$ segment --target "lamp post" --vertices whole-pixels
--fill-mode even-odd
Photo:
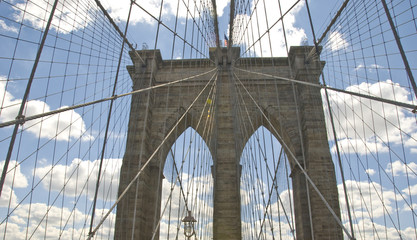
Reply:
[[[188,240],[189,239],[195,234],[194,226],[194,223],[197,222],[193,216],[191,215],[191,211],[188,211],[188,215],[182,219],[182,221],[184,224],[184,234]]]

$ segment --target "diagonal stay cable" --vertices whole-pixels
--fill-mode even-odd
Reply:
[[[177,121],[176,123],[171,129],[165,137],[152,154],[144,164],[138,172],[118,198],[112,206],[102,218],[92,232],[91,230],[91,235],[89,235],[88,239],[92,239],[91,238],[104,222],[113,210],[125,195],[139,177],[143,171],[154,157],[159,150],[165,143],[166,141],[171,135],[182,120],[187,114],[193,106],[195,103],[213,80],[214,79],[218,80],[217,79],[217,71],[210,79],[204,87],[199,93],[187,109]]]
[[[51,26],[54,14],[58,4],[58,0],[55,0],[52,7],[47,24],[46,25],[42,38],[37,51],[36,58],[32,67],[31,73],[30,75],[22,101],[16,119],[21,119],[23,115],[25,108],[27,99],[28,99],[31,88],[33,81],[38,65],[47,36]],[[16,138],[17,132],[20,124],[16,122],[14,128],[8,150],[5,162],[3,168],[0,180],[0,197],[2,192],[2,191],[5,180],[8,167],[11,157]]]
[[[209,103],[208,102],[211,94],[213,102],[215,102],[216,95],[215,94],[215,88],[217,79],[216,79],[208,94],[205,102],[197,122],[195,129],[199,129],[199,127],[202,122],[206,107]],[[190,211],[189,210],[188,202],[189,196],[188,192],[189,193],[191,185],[189,184],[186,190],[187,190],[187,197],[185,194],[184,189],[181,178],[177,177],[180,184],[180,188],[181,194],[184,200],[185,209],[182,210]],[[206,118],[204,125],[202,138],[204,138],[206,132],[208,136],[213,130],[210,126],[213,125],[213,121],[214,117],[212,117],[209,122],[209,118]],[[191,143],[190,143],[187,150],[186,151],[184,155],[183,153],[182,162],[184,163],[187,157],[189,158],[192,150],[190,149],[192,148]],[[174,160],[174,166],[177,176],[179,176],[180,171],[182,174],[184,165],[183,164],[182,163],[180,168],[179,171],[176,164]],[[197,135],[197,131],[194,131],[190,137],[191,141],[195,140]],[[209,104],[212,105],[208,107],[208,110],[213,112],[213,104]],[[209,126],[209,127],[212,131],[210,132],[209,131],[207,127],[208,124]],[[161,213],[161,218],[158,223],[159,225],[162,218],[162,214]],[[178,221],[177,226],[178,230],[180,226]],[[190,181],[193,181],[194,176],[192,176]],[[203,144],[203,142],[199,145]],[[155,231],[157,228],[156,226]],[[206,131],[207,128],[207,132]]]
[[[126,37],[126,32],[124,35],[112,18],[107,11],[100,2],[99,0],[95,0],[95,1],[97,5],[109,21],[114,28],[119,34],[123,39],[123,40],[127,45],[128,43],[129,48],[134,52],[135,56],[139,58],[140,59],[142,63],[146,63],[144,61],[135,50],[135,49],[131,43],[130,43]]]
[[[239,38],[238,43],[242,43],[242,39],[243,39],[246,32],[249,32],[248,28],[250,22],[252,25],[252,18],[257,8],[257,7],[259,0],[255,1],[257,2],[251,3],[253,4],[253,8],[251,12],[250,13],[249,18],[246,22],[245,28],[242,32],[240,39]],[[248,12],[248,10],[249,4],[245,6],[244,12]],[[241,26],[244,24],[240,24],[239,27],[241,30]],[[251,30],[253,31],[253,27]],[[246,54],[246,51],[245,52]]]
[[[251,128],[254,133],[253,132],[252,138],[255,138],[254,143],[254,147],[258,149],[259,153],[258,153],[265,162],[265,165],[266,169],[264,170],[269,175],[267,176],[271,179],[275,179],[272,173],[270,168],[266,162],[266,158],[267,158],[265,151],[265,145],[263,148],[261,145],[259,137],[254,126],[254,124],[249,115],[249,111],[248,111],[246,102],[244,99],[242,92],[239,87],[237,90],[240,102],[239,106],[244,106],[244,110],[240,110],[241,114],[244,114],[241,112],[245,112],[249,123]],[[269,197],[268,202],[266,202],[262,192],[262,198],[265,209],[262,223],[260,225],[259,235],[258,235],[257,239],[259,239],[263,229],[264,230],[264,225],[267,217],[271,228],[272,235],[273,233],[273,225],[271,221],[272,216],[268,211],[270,203],[270,199],[271,195],[269,193]],[[243,121],[243,129],[247,128],[245,123]],[[251,152],[250,157],[251,158],[256,158]],[[255,169],[257,169],[256,164],[259,161],[255,161],[254,163],[255,165]],[[278,196],[279,202],[282,203],[282,202],[279,195]],[[259,178],[258,173],[259,172],[256,172],[257,178]],[[241,116],[242,120],[245,117]],[[260,177],[262,178],[262,171]],[[259,231],[255,229],[256,233],[257,232]],[[291,225],[289,229],[292,229]],[[286,216],[286,217],[288,221],[288,217]],[[256,145],[255,143],[257,143],[257,147]]]
[[[375,96],[363,94],[362,93],[354,92],[337,88],[330,87],[324,84],[312,83],[299,80],[282,77],[253,71],[241,69],[235,67],[235,69],[241,71],[255,74],[272,78],[300,84],[334,91],[365,98],[397,106],[406,108],[411,109],[413,113],[416,113],[417,109],[417,105],[414,105],[387,99]],[[1,128],[1,123],[0,126]]]
[[[343,224],[334,211],[320,191],[301,164],[298,160],[295,155],[285,142],[277,130],[272,124],[269,118],[265,114],[261,107],[259,105],[247,89],[235,73],[234,72],[235,77],[251,99],[262,114],[275,133],[277,137],[288,152],[291,157],[302,172],[317,194],[323,202],[340,227],[342,228],[344,232],[348,237],[350,239],[352,239],[351,235],[347,229],[345,228]]]
[[[402,198],[406,205],[409,207],[413,214],[417,216],[411,205],[403,195],[396,185],[394,185],[394,188],[399,194]],[[369,184],[373,187],[377,196],[382,203],[383,199],[378,191],[377,186],[375,186],[374,182],[371,181]],[[391,215],[389,211],[385,205],[383,205],[384,210],[389,214],[386,215],[388,215],[393,225],[397,232],[399,232],[399,230],[392,219]],[[356,157],[356,158],[360,160],[360,164],[363,170],[366,171],[366,167],[360,159],[361,159],[358,154],[359,153],[355,153]],[[375,159],[376,163],[380,169],[384,169],[384,168],[381,164],[376,158],[376,157],[372,155]],[[389,182],[393,183],[393,182],[389,175],[386,171],[382,171],[389,181]],[[371,151],[364,141],[363,143],[369,152]],[[363,201],[369,215],[369,211],[365,201],[364,199]],[[358,181],[355,175],[353,173],[353,177],[355,181]],[[350,145],[353,149],[354,147],[351,142]],[[407,166],[409,170],[413,171],[412,170],[409,166]],[[347,134],[345,130],[343,130],[343,131],[345,135]],[[357,190],[361,191],[359,185]],[[346,114],[342,116],[346,118]],[[350,167],[350,163],[348,162],[348,163]],[[371,215],[368,216],[371,218]],[[340,120],[339,123],[340,125]]]
[[[247,108],[247,105],[243,97],[243,95],[242,91],[238,88],[237,89],[238,94],[239,92],[240,100],[241,102],[244,107],[246,115],[253,130],[254,131],[255,131],[253,122],[252,121],[249,116],[249,112]],[[281,198],[279,194],[277,194],[278,200],[283,209],[286,220],[292,233],[294,233],[294,229],[291,225],[291,221],[289,219]],[[267,211],[270,205],[271,199],[272,191],[274,184],[272,184],[271,189],[269,193],[269,197],[267,205],[266,210],[264,214],[263,222],[261,223],[260,228],[262,229],[263,226],[265,222],[266,214],[267,216]],[[275,183],[276,179],[278,168],[279,163],[278,163],[274,171],[274,175],[273,176],[270,169],[267,165],[267,172]],[[259,142],[259,137],[258,137],[254,134],[255,137],[258,143],[258,146],[261,150],[262,148]],[[266,159],[266,154],[262,151],[263,158]],[[260,232],[258,236],[258,239],[260,239],[261,229]],[[281,153],[280,152],[279,162],[281,157]],[[282,147],[281,150],[282,152]]]
[[[216,47],[218,48],[220,47],[219,34],[218,24],[217,7],[216,2],[215,0],[211,0],[212,5],[213,9],[213,13],[214,25],[214,29],[215,33]]]
[[[246,49],[241,55],[243,55],[247,52],[248,52],[250,48],[251,48],[258,42],[267,34],[271,31],[271,30],[278,22],[282,21],[285,16],[295,7],[297,6],[297,4],[302,0],[297,0],[280,18],[276,21],[255,41],[248,47]],[[244,32],[243,33],[246,31],[247,27],[246,25],[246,28]],[[236,59],[236,60],[240,58],[240,57]]]
[[[201,21],[202,18],[202,11],[199,9],[195,0],[193,1],[194,3],[194,11],[195,9],[198,13],[198,17],[195,15],[197,14],[191,14],[190,7],[190,5],[185,3],[185,0],[182,0],[183,4],[184,2],[184,6],[187,10],[187,11],[190,15],[194,23],[194,24],[197,28],[198,32],[199,32],[201,37],[203,38],[205,43],[208,45],[210,45],[210,44],[205,36],[205,34],[204,33],[207,33],[209,29],[207,28],[210,26],[206,26],[204,21]],[[202,24],[201,28],[199,24],[198,25],[196,19],[197,17],[201,22]],[[205,32],[203,33],[202,29],[203,30],[205,30]],[[203,12],[203,17],[205,17],[204,14]],[[176,32],[175,29],[174,32]],[[200,3],[201,5],[201,0]]]
[[[118,98],[124,97],[136,94],[154,89],[182,82],[196,78],[207,74],[212,72],[216,70],[215,68],[203,73],[181,79],[158,85],[141,89],[118,95],[115,95],[111,97],[104,98],[86,103],[70,106],[47,112],[26,117],[22,117],[22,118],[2,123],[0,123],[0,128],[1,128],[16,124],[23,124],[24,122],[44,117],[59,113],[84,107],[96,104],[103,102],[114,100]]]
[[[317,44],[319,45],[326,36],[338,19],[346,7],[349,1],[350,0],[345,0],[345,1],[339,9],[338,11],[333,18],[320,38],[318,39]]]
[[[100,187],[101,175],[106,147],[108,139],[108,136],[112,114],[113,107],[115,99],[111,99],[107,119],[106,127],[104,135],[103,145],[102,145],[100,161],[98,173],[97,177],[96,182],[95,190],[90,222],[89,233],[90,234],[93,226],[96,207],[99,187]],[[117,67],[116,74],[113,86],[112,96],[116,96],[117,83],[118,83],[121,64],[125,45],[125,41],[123,41],[121,45],[118,63]],[[126,23],[124,32],[123,37],[125,37],[127,33],[131,15],[132,9],[132,2],[129,7],[129,11]],[[144,63],[143,59],[139,57],[139,59]],[[140,55],[135,51],[133,51],[138,55]]]
[[[274,172],[273,183],[272,183],[269,191],[269,195],[268,199],[267,208],[272,208],[271,203],[272,199],[273,189],[278,187],[276,181],[277,183],[277,177],[282,154],[283,152],[283,148],[281,148],[279,156],[277,165],[275,168]],[[295,231],[293,227],[290,223],[287,213],[281,199],[280,195],[277,192],[277,196],[280,203],[283,209],[286,220],[289,226],[291,232],[294,233],[294,231]],[[262,221],[261,228],[265,223],[266,214],[267,210],[266,210],[264,214],[263,223]],[[261,231],[258,235],[258,239],[260,239]]]
[[[381,0],[381,2],[383,6],[389,23],[393,34],[397,44],[397,46],[400,52],[403,62],[405,68],[410,82],[414,91],[414,93],[417,97],[417,86],[412,72],[409,63],[408,59],[405,53],[399,36],[395,25],[393,21],[389,10],[385,0]]]
[[[171,154],[174,160],[173,161],[173,165],[175,172],[177,176],[176,181],[171,185],[175,185],[178,181],[179,182],[181,195],[183,197],[185,206],[185,210],[188,212],[189,211],[188,200],[188,194],[187,194],[187,198],[184,192],[184,189],[182,181],[180,177],[179,176],[182,171],[183,167],[183,165],[182,164],[179,170],[175,161],[175,155],[172,150],[172,147],[170,150],[170,154]],[[208,104],[208,100],[210,96],[215,88],[216,82],[215,82],[210,89],[203,107],[202,108],[203,110],[201,111],[199,119],[195,129],[198,129],[203,118],[203,116],[205,112],[206,107]],[[168,200],[169,200],[172,194],[173,189],[171,189],[170,195],[161,214],[158,222],[154,229],[152,238],[153,240],[157,231],[156,230],[158,229],[164,213],[168,204]],[[186,161],[185,160],[190,152],[192,147],[190,143],[187,149],[182,161]],[[197,134],[196,130],[190,138],[195,140]],[[204,133],[206,128],[208,119],[207,118],[205,124],[204,129]],[[189,191],[189,188],[187,188],[187,192]]]
[[[186,210],[188,211],[187,197],[186,199],[185,194],[186,193],[184,193],[182,181],[179,176],[179,171],[176,163],[175,162],[175,157],[173,151],[172,153],[172,149],[170,149],[170,154],[172,155],[173,161],[173,165],[177,176],[175,182],[172,183],[171,186],[170,194],[169,195],[162,211],[161,212],[157,225],[156,225],[151,239],[153,240],[155,237],[158,229],[160,225],[161,220],[162,220],[167,207],[169,202],[171,199],[173,194],[172,194],[174,190],[173,186],[174,186],[178,183],[179,183],[181,195],[183,197],[185,205]],[[192,146],[189,146],[189,150],[191,147]]]
[[[185,39],[179,35],[178,34],[178,33],[173,30],[168,26],[161,20],[160,20],[145,9],[135,1],[136,2],[132,2],[142,10],[156,21],[161,25],[171,32],[177,37],[192,48],[194,49],[200,54],[208,58],[207,56],[194,46],[191,44]],[[211,61],[213,62],[214,61],[210,59],[210,61]]]
[[[404,201],[406,205],[410,208],[413,214],[417,216],[417,215],[413,209],[412,211],[412,206],[406,199],[399,188],[395,185],[394,184],[394,188],[399,194]],[[394,151],[379,135],[375,135],[375,137],[379,140],[394,154],[401,162],[405,164],[401,159]],[[378,158],[372,154],[373,157],[377,164],[379,168],[384,169],[380,162],[376,159]],[[390,183],[393,183],[393,181],[386,171],[382,171],[387,178]],[[416,173],[410,166],[406,165],[406,169],[416,175]],[[371,151],[367,145],[366,142],[361,139],[363,143],[367,150],[367,151],[371,152]],[[372,128],[364,121],[364,125],[370,129]],[[361,161],[361,163],[362,167],[365,172],[366,168],[363,164]],[[348,122],[350,126],[350,127],[354,127],[350,121]],[[342,129],[345,136],[346,134],[347,136],[346,130]],[[346,115],[342,113],[342,117],[346,118]],[[335,118],[337,119],[339,124],[340,124],[340,118]],[[355,153],[358,159],[360,159],[360,158],[357,153]],[[357,135],[357,131],[355,128],[355,132]],[[350,144],[354,149],[354,147],[350,142]],[[375,185],[374,188],[376,189]]]

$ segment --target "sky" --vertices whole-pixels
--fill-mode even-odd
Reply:
[[[63,238],[83,238],[89,225],[91,209],[109,106],[109,101],[92,106],[71,110],[42,119],[29,121],[20,127],[10,166],[14,166],[7,176],[0,202],[0,232],[18,239],[28,238],[33,232],[36,239],[46,235],[52,239],[61,234]],[[415,239],[415,206],[417,191],[417,131],[416,118],[409,110],[336,92],[329,91],[330,104],[335,118],[335,129],[345,171],[346,184],[355,216],[355,228],[359,232],[357,238],[367,239],[379,232],[378,238],[399,239],[399,233],[394,227],[400,228],[403,239]],[[121,41],[117,34],[94,6],[94,2],[69,0],[60,2],[38,67],[25,110],[27,116],[101,99],[112,95],[112,85],[116,77]],[[333,87],[390,99],[400,102],[415,103],[415,97],[409,83],[399,51],[380,5],[374,7],[371,1],[362,4],[354,0],[337,25],[324,40],[321,57],[326,63],[323,73],[327,84]],[[0,94],[1,98],[0,122],[12,121],[17,116],[48,14],[44,9],[51,9],[52,1],[33,0],[27,3],[20,0],[0,1]],[[197,45],[203,52],[198,53],[178,39],[174,42],[172,33],[162,26],[156,43],[157,22],[134,5],[126,37],[138,48],[160,49],[163,59],[203,58],[208,53],[208,45],[194,38],[199,30],[191,28],[193,22],[183,5],[177,10],[177,1],[165,0],[161,19],[169,28],[174,29],[192,45]],[[105,170],[99,190],[96,216],[102,216],[117,197],[119,171],[125,147],[130,96],[115,101],[104,160]],[[245,51],[257,38],[237,32],[232,40],[240,45],[242,57],[286,57],[286,49],[280,22],[250,49]],[[417,60],[415,43],[417,28],[414,10],[407,10],[414,3],[403,1],[390,4],[406,54],[412,67]],[[305,2],[301,1],[284,19],[288,45],[313,44],[313,38],[307,15]],[[322,33],[343,1],[311,0],[309,4],[317,37]],[[249,24],[247,33],[263,33],[279,19],[277,1],[264,0],[257,7],[257,26]],[[129,1],[102,0],[103,5],[123,32],[127,21]],[[126,48],[123,53],[116,95],[131,91],[131,79],[124,66],[132,64]],[[229,19],[229,1],[217,1],[220,42],[228,35]],[[12,127],[0,128],[0,148],[8,150]],[[139,2],[151,15],[158,16],[160,3],[156,0]],[[245,29],[251,15],[239,11],[234,24]],[[97,234],[107,235],[114,224],[115,211]],[[337,153],[334,138],[327,116],[328,136],[332,154]],[[186,172],[183,185],[194,181],[211,185],[207,172],[199,179],[189,180]],[[337,172],[339,195],[342,209],[346,208],[340,176]],[[271,145],[280,146],[276,138],[264,148],[273,156],[279,148],[271,149]],[[205,205],[210,215],[211,200],[202,197],[197,204]],[[292,193],[291,189],[282,189],[279,193],[285,201]],[[165,200],[171,181],[166,177],[163,187]],[[282,1],[282,11],[289,9],[294,1]],[[255,196],[249,190],[242,187],[242,196]],[[161,234],[166,234],[166,221],[161,221]],[[277,211],[274,225],[284,218]],[[346,212],[342,211],[343,223],[348,227]],[[1,167],[7,154],[3,149],[0,161]],[[247,230],[251,228],[248,221],[241,224]],[[328,116],[329,108],[324,104],[324,113]],[[248,10],[254,10],[255,6],[252,0]],[[282,203],[290,213],[289,202]],[[179,190],[176,184],[175,197],[179,197]],[[261,187],[268,179],[259,179]],[[205,227],[210,228],[212,222],[205,222]],[[179,152],[176,161],[181,161],[182,156]],[[257,205],[249,201],[243,205]],[[262,211],[264,206],[258,206],[258,211]]]

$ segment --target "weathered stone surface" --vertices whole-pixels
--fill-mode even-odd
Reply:
[[[323,64],[306,57],[312,47],[291,47],[289,60],[285,58],[249,58],[231,61],[239,56],[239,48],[233,48],[228,53],[226,48],[210,49],[210,59],[177,60],[163,61],[159,51],[145,50],[136,52],[146,61],[145,65],[131,53],[134,66],[127,67],[132,78],[134,90],[182,79],[217,68],[218,72],[215,88],[215,107],[210,114],[215,122],[212,136],[204,138],[208,130],[199,121],[200,116],[208,117],[207,108],[202,110],[210,91],[210,87],[205,90],[187,115],[176,125],[177,121],[201,90],[213,76],[214,72],[173,85],[154,89],[132,96],[132,101],[127,144],[120,177],[119,195],[120,195],[145,162],[163,140],[170,130],[174,128],[173,133],[157,155],[144,170],[139,179],[119,204],[117,210],[115,239],[135,239],[150,240],[160,215],[161,192],[164,162],[170,148],[177,138],[187,127],[193,127],[205,140],[213,157],[214,194],[213,239],[220,240],[241,239],[240,186],[240,156],[247,141],[260,126],[266,127],[283,143],[287,145],[287,155],[293,154],[299,163],[289,156],[292,172],[296,229],[297,239],[323,239],[342,239],[342,232],[318,195],[307,182],[299,166],[303,166],[335,212],[340,215],[334,168],[329,149],[319,88],[296,84],[292,84],[288,81],[262,75],[240,71],[239,68],[286,78],[292,78],[317,84]],[[257,106],[245,91],[247,90],[259,106]],[[237,78],[231,77],[235,73]]]

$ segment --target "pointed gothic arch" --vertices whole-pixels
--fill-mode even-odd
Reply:
[[[212,139],[206,140],[214,161],[213,172],[214,182],[213,239],[241,239],[240,186],[240,169],[239,160],[246,140],[240,128],[244,125],[246,130],[254,132],[258,127],[263,126],[270,130],[285,147],[285,151],[291,158],[291,175],[293,184],[296,231],[297,239],[309,239],[313,237],[320,239],[342,239],[342,231],[320,197],[306,180],[306,171],[336,215],[340,216],[337,189],[334,168],[329,149],[321,99],[320,89],[308,85],[292,84],[285,80],[256,75],[252,72],[272,73],[288,78],[293,77],[300,81],[317,84],[324,63],[306,60],[312,47],[305,46],[291,48],[288,58],[264,58],[261,63],[255,59],[241,59],[235,62],[230,61],[239,57],[239,48],[232,48],[229,55],[226,49],[210,49],[210,60],[199,60],[163,61],[159,51],[145,50],[137,52],[146,62],[145,66],[134,54],[130,54],[135,65],[127,67],[134,83],[134,90],[146,88],[191,76],[199,76],[189,82],[154,89],[132,96],[132,103],[127,144],[120,177],[119,194],[125,189],[141,165],[148,161],[155,151],[159,150],[157,158],[151,159],[139,178],[136,188],[130,188],[127,196],[118,204],[115,237],[119,239],[128,239],[132,236],[137,239],[150,239],[155,228],[156,216],[160,216],[162,170],[165,159],[171,146],[182,131],[191,126],[203,137],[206,124],[200,125],[201,119],[214,119]],[[239,66],[244,66],[247,61],[258,63],[250,74],[239,71]],[[217,72],[200,76],[200,74],[217,68]],[[207,110],[206,105],[213,107],[211,114]],[[239,109],[245,109],[244,114],[235,112]],[[216,84],[212,83],[213,76],[216,76]],[[203,88],[212,82],[211,88]],[[195,101],[196,96],[204,96]],[[264,90],[258,91],[261,84]],[[310,215],[308,205],[312,206]],[[211,99],[217,103],[211,105]],[[230,74],[233,67],[234,76]],[[164,141],[163,147],[158,145]],[[194,103],[191,109],[187,107]]]
[[[212,229],[208,226],[212,224],[213,210],[213,200],[212,196],[213,180],[211,170],[213,163],[213,158],[204,138],[198,134],[194,128],[189,127],[180,134],[170,149],[164,167],[164,178],[162,183],[161,208],[161,216],[160,239],[178,239],[178,237],[183,235],[183,226],[179,225],[178,219],[183,219],[186,215],[189,209],[197,220],[196,225],[196,237],[199,239],[210,239],[212,236]],[[190,195],[194,192],[195,196]]]
[[[242,167],[241,185],[242,219],[243,224],[242,229],[242,237],[245,239],[273,238],[275,237],[279,239],[286,238],[295,238],[295,225],[293,209],[292,188],[292,182],[289,174],[291,170],[285,152],[275,135],[261,124],[252,134],[244,146],[240,160]],[[265,187],[270,185],[270,188]]]

